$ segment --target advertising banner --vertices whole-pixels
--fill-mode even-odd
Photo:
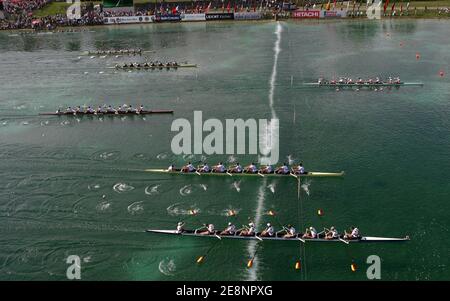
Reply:
[[[108,17],[104,19],[104,23],[107,24],[123,24],[142,23],[149,23],[153,22],[152,17],[150,16],[124,16],[122,17]]]
[[[241,12],[237,13],[234,13],[234,19],[237,20],[258,20],[262,18],[262,14],[259,12]]]
[[[234,14],[232,13],[207,13],[205,16],[207,21],[220,20],[233,20],[234,18]]]
[[[156,14],[154,17],[154,21],[157,22],[174,22],[181,21],[181,15],[179,14]]]
[[[292,13],[292,17],[294,18],[313,19],[319,19],[320,15],[320,11],[318,10],[297,10]]]
[[[347,15],[347,10],[322,10],[320,14],[320,18],[345,18]]]
[[[181,14],[181,21],[205,21],[206,19],[205,14],[203,13],[199,14]]]

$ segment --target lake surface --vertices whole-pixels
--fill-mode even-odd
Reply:
[[[446,280],[450,278],[448,252],[450,245],[449,235],[450,149],[449,22],[436,20],[386,21],[378,22],[239,22],[138,25],[118,27],[93,27],[92,32],[18,36],[10,31],[0,33],[0,280],[66,280],[67,256],[78,255],[81,259],[81,278],[89,280],[366,280],[367,256],[381,256],[381,276],[383,280]],[[144,173],[142,169],[201,160],[201,156],[174,155],[171,151],[171,125],[174,118],[193,119],[193,110],[202,110],[204,119],[270,118],[276,115],[280,120],[280,163],[289,159],[304,162],[308,170],[347,172],[343,179],[312,179],[303,181],[299,201],[296,181],[291,177],[281,179],[202,177],[181,177]],[[299,230],[313,224],[318,229],[334,225],[341,231],[356,224],[364,235],[396,237],[411,236],[411,242],[397,244],[300,244],[296,242],[257,242],[162,236],[145,233],[144,229],[173,229],[181,219],[192,229],[210,221],[221,229],[230,220],[240,226],[256,218],[261,228],[266,222],[292,224]],[[116,63],[145,58],[91,58],[80,54],[86,50],[139,47],[154,52],[145,54],[152,59],[187,61],[198,64],[198,68],[173,71],[121,72],[105,68]],[[115,118],[38,117],[39,112],[53,112],[60,106],[117,104],[144,104],[147,108],[176,110],[174,115]],[[325,88],[306,88],[303,83],[316,81],[319,76],[385,77],[398,74],[406,82],[424,82],[424,87],[405,87],[380,91],[337,91]],[[258,159],[251,155],[207,155],[208,163],[237,160],[247,164]],[[256,250],[256,257],[251,270],[245,266]],[[205,263],[196,265],[196,258],[207,253]],[[227,217],[229,208],[238,211],[237,217]],[[299,258],[303,265],[299,272],[293,268]],[[353,261],[359,266],[355,273],[350,270]],[[191,209],[199,210],[198,216],[188,215]],[[275,210],[276,218],[267,215],[267,210]],[[277,39],[279,53],[274,67]],[[317,209],[323,209],[324,216],[317,216]]]

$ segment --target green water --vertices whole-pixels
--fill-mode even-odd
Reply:
[[[325,171],[346,171],[345,179],[313,179],[308,181],[310,194],[301,188],[300,203],[297,199],[297,185],[294,179],[240,179],[225,178],[175,177],[143,173],[135,170],[201,159],[173,155],[169,146],[173,135],[170,129],[173,118],[193,119],[193,110],[202,110],[204,118],[272,118],[269,99],[277,23],[269,22],[167,24],[94,28],[94,32],[19,37],[6,32],[0,34],[0,280],[66,280],[66,257],[73,254],[82,257],[82,280],[366,280],[366,257],[375,253],[382,258],[381,277],[385,280],[449,280],[449,184],[450,110],[448,21],[412,21],[283,23],[272,107],[280,120],[280,161],[288,157],[305,162],[307,169]],[[399,237],[411,235],[411,241],[403,244],[308,244],[304,246],[294,242],[265,242],[260,244],[253,268],[247,269],[246,264],[256,246],[255,242],[214,240],[153,235],[142,232],[148,228],[174,228],[177,221],[184,220],[191,229],[202,223],[213,222],[220,228],[230,220],[240,225],[259,214],[261,224],[275,219],[266,215],[267,210],[275,210],[280,221],[294,224],[298,229],[312,224],[317,228],[334,225],[340,230],[356,224],[365,235]],[[128,73],[103,68],[125,59],[79,57],[83,50],[138,47],[152,51],[151,58],[187,61],[198,64],[198,69]],[[60,105],[142,103],[151,108],[175,110],[175,115],[119,118],[81,118],[37,117],[38,112],[53,111]],[[339,91],[302,87],[301,83],[335,75],[358,77],[400,75],[404,81],[422,81],[425,86],[379,91]],[[203,265],[195,265],[195,259],[212,247]],[[215,155],[207,157],[210,163],[231,158]],[[235,156],[243,163],[250,163],[256,156]],[[225,216],[227,208],[239,211],[235,219]],[[301,257],[302,271],[294,271],[294,264]],[[198,217],[187,215],[189,209],[200,210]],[[349,269],[353,259],[358,266],[357,273]],[[326,213],[320,218],[316,213],[320,207]],[[447,76],[439,77],[439,70],[444,70]]]

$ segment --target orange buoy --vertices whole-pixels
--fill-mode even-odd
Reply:
[[[228,216],[235,216],[236,214],[237,213],[233,210],[229,210],[228,212]]]
[[[318,215],[321,216],[324,214],[322,209],[318,209],[317,212]]]
[[[204,258],[204,256],[200,256],[197,260],[196,262],[199,264],[203,262]]]
[[[295,270],[300,270],[301,268],[301,262],[299,261],[297,261],[295,265]]]
[[[352,262],[351,267],[352,272],[356,272],[357,268],[356,264],[354,262],[353,264]]]
[[[420,58],[420,53],[416,53],[416,60],[419,60]]]
[[[444,77],[445,74],[443,70],[440,70],[439,72],[439,76],[442,77]]]
[[[189,213],[192,215],[196,215],[197,213],[197,211],[195,210],[191,210],[193,209],[189,210]]]
[[[253,259],[250,259],[247,264],[247,268],[251,268],[253,265]]]

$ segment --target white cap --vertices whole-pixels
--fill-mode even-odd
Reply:
[[[181,226],[182,224],[182,222],[178,222],[178,225]]]
[[[249,226],[254,226],[254,224],[255,223],[251,222],[250,221]]]
[[[228,222],[228,226],[231,226],[233,224],[230,222]]]
[[[267,227],[270,227],[272,225],[269,223],[267,223]]]

